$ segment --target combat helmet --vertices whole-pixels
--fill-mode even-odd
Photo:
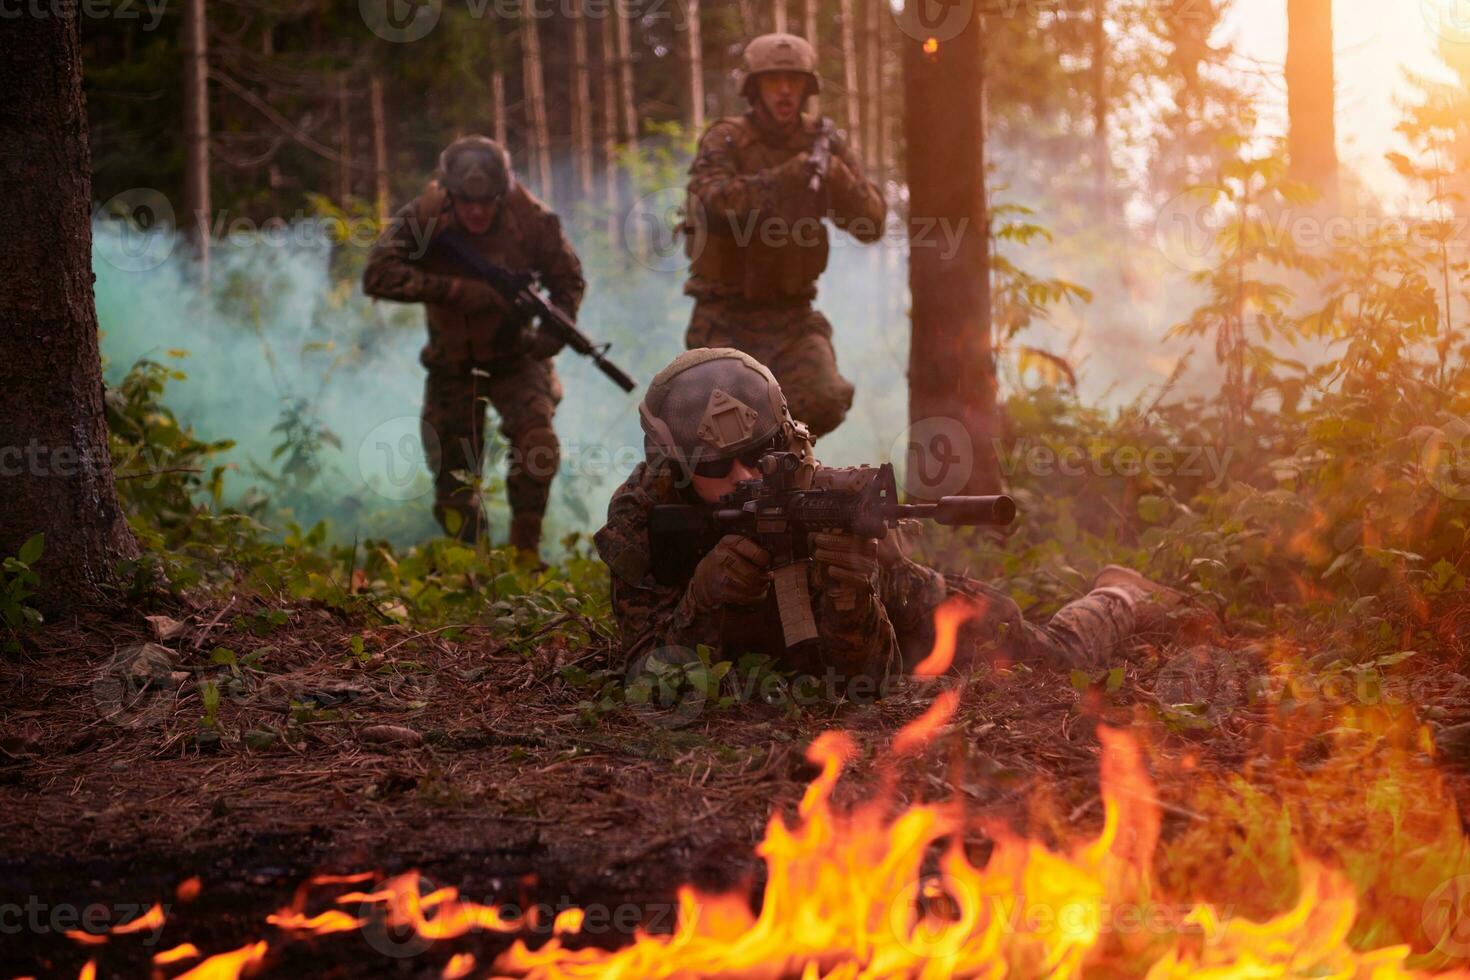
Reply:
[[[652,379],[639,409],[647,458],[651,464],[665,458],[677,464],[687,476],[699,463],[724,461],[766,444],[785,445],[801,428],[793,421],[778,382],[765,366],[744,352],[728,348],[699,348],[682,353]]]
[[[488,200],[501,198],[513,184],[508,152],[499,144],[485,136],[471,135],[455,140],[440,155],[438,167],[440,183],[455,197],[471,200]]]
[[[753,38],[746,46],[737,75],[738,90],[752,103],[755,97],[751,80],[760,74],[779,71],[803,73],[808,79],[807,96],[814,95],[820,91],[820,78],[817,71],[817,58],[814,50],[805,38],[787,33],[770,33]]]

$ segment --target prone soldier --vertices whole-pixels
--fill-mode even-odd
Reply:
[[[745,351],[767,366],[790,393],[792,414],[817,438],[837,428],[851,406],[854,386],[838,372],[828,319],[813,308],[817,280],[826,267],[830,245],[824,216],[863,244],[881,238],[887,211],[882,193],[864,174],[855,153],[821,121],[801,115],[806,98],[820,91],[814,49],[802,38],[788,34],[767,34],[751,40],[743,54],[740,85],[751,107],[744,115],[719,119],[703,134],[689,174],[686,234],[691,270],[684,292],[696,299],[686,337],[686,348],[731,347]]]
[[[452,143],[441,153],[437,173],[424,192],[398,212],[374,248],[363,276],[368,296],[426,305],[429,338],[420,356],[427,373],[422,421],[424,445],[435,484],[434,516],[446,530],[469,542],[483,534],[481,504],[473,486],[455,474],[466,473],[478,478],[482,468],[486,400],[500,416],[500,431],[509,445],[506,485],[511,512],[510,543],[526,558],[536,558],[551,482],[560,464],[560,447],[552,421],[563,390],[550,359],[563,347],[562,339],[544,327],[533,329],[524,311],[432,245],[437,237],[455,228],[474,251],[497,265],[533,276],[548,292],[553,305],[574,318],[586,287],[580,263],[555,214],[514,179],[506,150],[484,136],[467,136]]]
[[[781,386],[769,370],[745,353],[730,349],[701,349],[683,353],[654,378],[640,407],[646,456],[610,500],[607,523],[595,535],[596,546],[611,572],[612,599],[626,657],[635,658],[661,648],[706,646],[725,659],[761,652],[801,673],[874,680],[913,669],[934,647],[934,610],[951,595],[971,598],[976,614],[962,629],[957,666],[987,650],[1010,662],[1040,663],[1059,669],[1094,669],[1114,659],[1144,622],[1154,622],[1185,597],[1125,568],[1108,567],[1087,595],[1065,606],[1044,626],[1028,622],[1010,597],[969,577],[946,574],[905,557],[899,534],[889,533],[881,540],[837,532],[811,533],[810,603],[815,617],[816,639],[793,664],[783,637],[782,618],[771,582],[771,554],[750,538],[733,533],[720,539],[679,582],[660,581],[651,533],[654,508],[666,503],[712,507],[742,482],[761,478],[760,463],[772,451],[809,455],[810,438],[790,414]]]

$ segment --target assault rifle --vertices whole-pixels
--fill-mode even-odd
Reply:
[[[431,247],[437,248],[472,275],[490,285],[527,320],[539,319],[542,328],[550,331],[577,354],[591,358],[600,371],[626,392],[632,392],[637,386],[635,381],[606,357],[611,343],[596,344],[578,329],[570,317],[538,293],[532,274],[510,270],[486,260],[456,228],[450,228],[433,239]]]
[[[786,644],[792,651],[818,638],[810,602],[807,573],[811,560],[810,533],[842,530],[860,537],[881,539],[904,518],[928,519],[947,526],[1006,526],[1017,516],[1014,501],[1008,496],[949,496],[931,504],[900,504],[892,464],[811,471],[806,458],[790,452],[772,452],[761,459],[762,479],[739,482],[736,490],[711,506],[655,505],[650,518],[650,540],[654,579],[664,585],[685,585],[699,562],[725,534],[737,533],[755,540],[772,555],[772,576]]]
[[[813,193],[818,192],[826,178],[831,159],[831,140],[837,128],[829,117],[823,117],[819,131],[809,155],[807,164],[809,175],[808,189]]]

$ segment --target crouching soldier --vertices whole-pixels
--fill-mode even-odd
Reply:
[[[882,542],[837,532],[812,534],[812,562],[808,582],[817,638],[802,663],[790,663],[770,573],[771,556],[755,541],[734,534],[724,537],[696,563],[687,579],[673,584],[655,577],[649,520],[656,504],[712,505],[743,480],[760,479],[759,459],[770,451],[809,452],[810,441],[804,427],[792,419],[779,383],[761,363],[733,348],[685,351],[653,379],[640,408],[647,457],[610,499],[607,524],[595,535],[596,548],[612,572],[612,600],[627,657],[635,658],[658,648],[708,646],[724,659],[763,652],[789,669],[829,678],[878,680],[897,671],[908,672],[932,650],[934,610],[952,594],[972,597],[977,612],[961,633],[960,667],[982,652],[1007,661],[1040,663],[1060,669],[1090,669],[1109,663],[1131,638],[1140,623],[1184,598],[1124,568],[1105,569],[1086,596],[1064,607],[1044,626],[1028,623],[1010,597],[969,578],[945,574],[904,557],[892,531]]]
[[[507,153],[495,142],[479,135],[458,139],[442,152],[437,173],[424,192],[398,212],[373,250],[364,274],[364,292],[384,299],[425,304],[429,337],[420,359],[428,370],[422,419],[424,444],[435,483],[435,517],[446,530],[469,542],[483,534],[481,505],[473,486],[455,474],[481,475],[486,401],[496,409],[509,450],[506,484],[511,512],[510,543],[529,559],[537,554],[551,482],[559,467],[560,449],[552,418],[563,391],[550,359],[561,349],[561,342],[544,329],[536,329],[494,289],[433,248],[434,239],[453,227],[484,259],[513,271],[529,273],[548,291],[550,302],[574,318],[586,287],[578,257],[562,231],[558,217],[513,179]]]

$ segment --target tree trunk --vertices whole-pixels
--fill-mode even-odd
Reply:
[[[503,148],[508,149],[508,138],[506,112],[506,96],[504,71],[498,68],[492,71],[491,80],[494,139]]]
[[[756,34],[755,14],[752,5],[753,0],[738,0],[738,5],[743,35],[747,40]]]
[[[845,126],[849,145],[857,156],[862,157],[861,118],[859,104],[858,79],[853,0],[841,0],[840,11],[844,84],[846,89],[845,106]]]
[[[1339,189],[1338,160],[1335,143],[1335,96],[1332,0],[1288,0],[1288,49],[1285,72],[1288,94],[1289,131],[1287,151],[1291,178],[1318,189],[1321,196],[1321,205],[1328,210],[1337,204]]]
[[[573,83],[572,118],[572,136],[575,176],[579,193],[583,201],[590,201],[593,195],[592,112],[586,19],[582,7],[582,1],[578,0],[572,8]]]
[[[528,4],[522,22],[523,59],[526,110],[531,133],[531,157],[532,169],[536,176],[538,194],[548,202],[554,199],[551,171],[551,153],[549,129],[547,118],[539,29],[534,5]]]
[[[636,151],[638,146],[639,128],[636,112],[636,97],[629,18],[632,12],[625,4],[614,4],[616,27],[617,59],[619,71],[623,135],[631,150]]]
[[[374,150],[375,194],[376,215],[380,226],[386,226],[391,214],[391,208],[383,85],[381,78],[375,75],[370,81],[370,94]]]
[[[687,53],[689,66],[691,114],[691,129],[696,134],[701,134],[705,127],[705,97],[699,0],[685,0],[687,25]]]
[[[1108,46],[1106,27],[1106,0],[1092,0],[1091,42],[1092,56],[1091,74],[1093,121],[1092,131],[1095,205],[1101,218],[1106,222],[1111,218],[1111,165],[1108,126],[1107,74]]]
[[[607,231],[609,242],[615,242],[618,228],[617,213],[619,208],[618,139],[618,119],[617,98],[618,78],[615,49],[615,26],[609,16],[602,19],[600,30],[602,65],[601,90],[602,96],[603,151],[605,203],[608,224]]]
[[[980,17],[971,17],[961,33],[926,52],[922,40],[905,36],[902,42],[904,67],[904,134],[908,150],[911,340],[908,381],[911,440],[907,485],[909,495],[924,500],[940,494],[996,492],[1001,483],[993,440],[998,435],[997,386],[990,313],[990,264],[985,189],[984,32]],[[949,248],[946,237],[958,240]]]
[[[788,30],[786,5],[785,0],[771,0],[773,31],[779,33],[786,33]]]
[[[210,243],[209,234],[212,208],[210,188],[210,132],[208,86],[209,75],[206,13],[204,0],[186,0],[182,20],[184,64],[184,200],[186,215],[186,232],[199,257],[202,279],[208,280]]]
[[[347,75],[344,73],[337,76],[338,140],[338,205],[345,210],[349,206],[353,185],[352,172],[353,164],[351,140],[350,100]]]
[[[867,151],[865,165],[870,175],[877,171],[880,139],[878,105],[883,95],[878,75],[881,56],[879,36],[880,17],[887,0],[863,0],[864,30],[864,85],[862,94],[864,123],[863,145]]]
[[[804,36],[812,48],[814,55],[818,55],[818,63],[820,67],[820,57],[817,0],[804,0],[803,6]],[[820,115],[820,96],[815,95],[810,98],[810,111]]]
[[[0,104],[0,216],[8,230],[0,244],[0,353],[7,382],[0,390],[0,484],[4,493],[4,518],[0,520],[0,556],[12,556],[35,533],[45,533],[43,554],[36,567],[42,579],[38,602],[45,609],[64,610],[102,599],[102,588],[114,581],[118,561],[138,556],[138,547],[119,505],[110,462],[92,281],[90,159],[77,16],[17,17],[0,32],[0,79],[7,97]]]

